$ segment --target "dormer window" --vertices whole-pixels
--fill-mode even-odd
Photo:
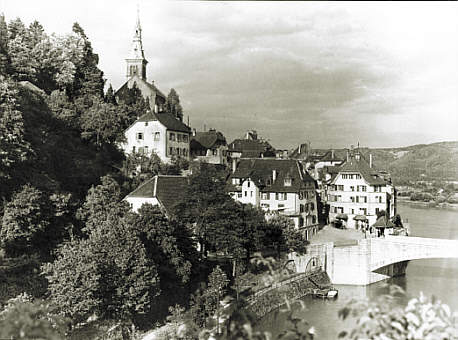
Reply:
[[[292,184],[292,179],[288,177],[284,179],[284,186],[291,186]]]

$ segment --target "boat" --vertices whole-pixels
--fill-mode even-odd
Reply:
[[[338,290],[334,289],[332,289],[327,292],[327,296],[325,296],[329,299],[333,299],[337,298],[338,292]]]

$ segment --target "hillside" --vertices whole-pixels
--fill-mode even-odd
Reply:
[[[369,159],[369,154],[372,154],[374,165],[377,169],[386,170],[390,172],[394,181],[399,184],[408,180],[458,180],[458,141],[442,142],[428,144],[421,144],[404,147],[394,148],[361,148],[362,153]],[[339,158],[346,159],[346,149],[339,149],[334,151]],[[313,152],[320,153],[326,151],[320,149],[313,149]]]

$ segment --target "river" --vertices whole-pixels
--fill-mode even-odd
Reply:
[[[458,259],[423,259],[409,262],[405,276],[390,279],[366,286],[357,286],[337,285],[336,287],[339,291],[338,299],[330,301],[305,297],[303,300],[306,306],[305,310],[296,309],[295,314],[305,319],[316,328],[317,339],[324,340],[332,340],[337,339],[337,334],[343,330],[350,330],[353,325],[354,321],[350,319],[345,321],[340,320],[337,315],[339,309],[343,307],[350,298],[367,298],[371,299],[387,292],[383,286],[385,282],[396,284],[405,289],[408,298],[415,296],[422,292],[429,296],[433,295],[449,305],[452,309],[458,311]],[[458,239],[458,211],[410,206],[406,203],[400,203],[398,207],[398,212],[404,220],[408,219],[412,236],[451,239]],[[269,331],[275,336],[285,328],[286,319],[285,314],[276,311],[265,316],[256,327],[259,330]]]

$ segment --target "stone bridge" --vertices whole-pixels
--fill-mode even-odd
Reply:
[[[318,258],[334,284],[367,285],[390,277],[404,274],[409,260],[432,258],[458,258],[458,240],[437,239],[416,237],[396,236],[387,236],[383,238],[372,238],[359,240],[356,245],[336,247],[331,243],[320,245],[310,246],[310,250],[306,256],[291,255],[290,258],[294,260],[298,272],[305,271],[308,263],[312,257]]]

